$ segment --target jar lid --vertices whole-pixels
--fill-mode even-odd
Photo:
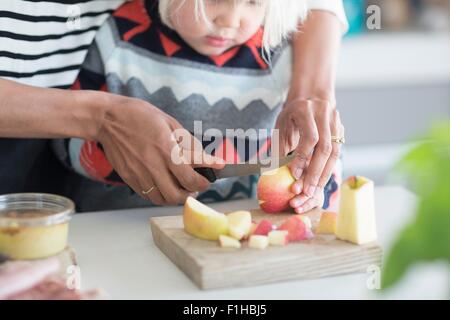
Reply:
[[[45,226],[63,223],[69,221],[75,210],[75,205],[70,199],[57,195],[41,193],[18,193],[12,194],[0,195],[0,227],[18,227]]]

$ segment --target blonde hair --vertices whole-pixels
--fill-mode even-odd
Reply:
[[[263,24],[264,30],[262,42],[262,47],[265,53],[269,56],[270,50],[281,44],[283,40],[288,38],[291,33],[297,31],[299,23],[300,23],[306,18],[308,10],[307,5],[307,0],[264,0],[268,2],[265,18]],[[173,29],[173,27],[170,21],[170,9],[172,5],[176,0],[159,0],[159,13],[164,24]],[[195,10],[194,14],[197,21],[200,17],[209,24],[209,22],[206,16],[204,0],[191,0],[195,2]],[[182,0],[179,7],[181,7],[186,0]]]

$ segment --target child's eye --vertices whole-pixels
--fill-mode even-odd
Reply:
[[[258,6],[262,5],[262,4],[264,0],[246,0],[242,1],[249,5],[254,6]],[[210,3],[215,5],[220,4],[218,3],[225,1],[223,0],[206,0]],[[237,1],[235,0],[227,0],[230,1]]]
[[[264,1],[260,0],[247,0],[247,2],[246,0],[247,4],[254,6],[258,6],[262,5],[262,2]]]

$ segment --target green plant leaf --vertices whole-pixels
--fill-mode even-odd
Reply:
[[[383,272],[382,285],[383,289],[389,288],[402,278],[411,265],[420,261],[444,260],[450,263],[450,122],[436,124],[430,131],[424,142],[420,143],[412,150],[397,164],[396,169],[405,174],[420,199],[414,221],[405,227],[396,240],[387,257]]]

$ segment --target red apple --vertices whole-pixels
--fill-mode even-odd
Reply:
[[[257,192],[260,208],[267,213],[278,213],[286,210],[290,208],[289,201],[296,195],[291,192],[291,187],[295,180],[287,166],[282,166],[282,167],[262,173],[257,185]]]
[[[286,230],[288,231],[289,241],[291,242],[303,240],[307,239],[307,229],[308,229],[305,224],[302,220],[294,216],[285,220],[277,230]]]
[[[272,222],[266,219],[264,219],[260,221],[260,222],[252,233],[252,235],[264,235],[264,236],[268,235],[269,232],[273,230],[273,226]]]

